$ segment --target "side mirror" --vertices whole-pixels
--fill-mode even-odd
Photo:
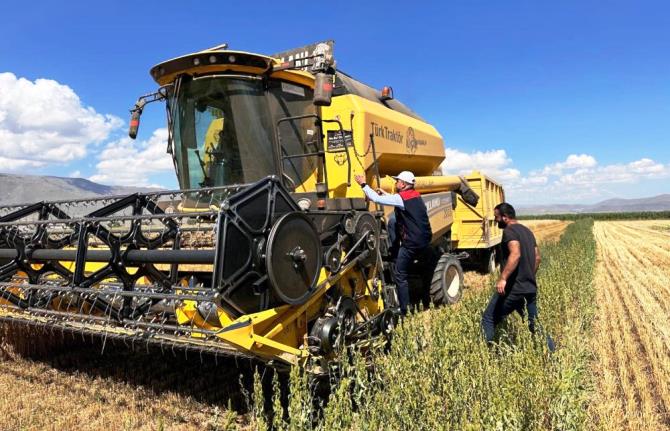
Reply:
[[[319,106],[330,106],[332,101],[333,83],[333,77],[334,75],[321,72],[315,74],[315,88],[314,92],[313,101],[314,105]]]
[[[137,136],[140,123],[140,117],[143,110],[136,108],[132,110],[132,111],[128,134],[130,138],[134,140]]]
[[[137,101],[131,111],[131,117],[128,134],[131,139],[135,139],[139,130],[140,119],[143,109],[147,103],[151,103],[157,101],[166,99],[172,90],[173,86],[174,85],[170,84],[159,88],[156,92],[141,96]]]

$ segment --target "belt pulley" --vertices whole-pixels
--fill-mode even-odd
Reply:
[[[284,215],[277,220],[273,226],[268,237],[265,261],[269,281],[275,294],[283,301],[291,305],[303,304],[311,294],[316,286],[322,264],[321,243],[316,229],[311,221],[304,214],[297,212],[292,212]]]
[[[316,320],[310,335],[319,342],[316,351],[323,354],[327,354],[331,353],[339,347],[346,338],[351,336],[356,328],[356,317],[357,309],[354,301],[351,297],[345,296],[341,296],[331,315],[322,317]]]
[[[379,222],[370,212],[362,212],[355,215],[348,229],[353,238],[354,244],[361,242],[361,251],[368,250],[368,257],[361,261],[361,265],[368,267],[373,265],[376,261],[377,249],[379,245]]]

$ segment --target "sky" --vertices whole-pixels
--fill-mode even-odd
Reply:
[[[227,42],[231,49],[267,54],[333,38],[338,68],[377,88],[392,85],[395,96],[436,127],[445,140],[444,173],[461,174],[477,168],[504,184],[509,202],[523,205],[557,203],[592,203],[615,197],[631,198],[670,193],[670,3],[662,1],[511,1],[360,2],[220,2],[126,1],[10,2],[3,5],[3,24],[0,28],[0,172],[85,178],[110,185],[177,187],[172,161],[166,152],[165,110],[154,104],[145,109],[137,141],[127,139],[129,111],[138,97],[157,89],[147,71],[158,62]]]

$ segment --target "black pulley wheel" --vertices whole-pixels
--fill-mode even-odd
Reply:
[[[327,318],[323,317],[316,320],[311,332],[311,335],[319,340],[320,353],[328,354],[338,347],[340,340],[340,329],[339,320],[335,315]]]
[[[312,222],[303,213],[292,212],[284,215],[277,220],[273,226],[268,237],[265,261],[269,280],[274,292],[280,300],[291,305],[298,305],[304,303],[309,297],[317,284],[322,262],[322,254],[319,236]]]
[[[379,222],[372,214],[365,212],[356,215],[353,222],[355,231],[354,230],[353,239],[356,244],[362,239],[362,242],[358,249],[362,252],[366,250],[369,252],[368,257],[361,262],[364,266],[371,266],[376,262],[377,256],[377,248],[379,244]]]
[[[326,251],[324,257],[324,267],[328,269],[331,273],[335,274],[340,270],[341,264],[342,250],[336,245]]]
[[[356,324],[356,315],[357,311],[355,301],[350,297],[342,296],[338,305],[336,314],[337,314],[340,331],[344,336],[350,336],[354,331]]]
[[[397,315],[392,311],[388,309],[382,311],[381,315],[378,318],[378,329],[380,333],[387,336],[391,334],[397,325]]]

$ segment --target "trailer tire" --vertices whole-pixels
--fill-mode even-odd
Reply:
[[[484,274],[491,274],[495,272],[498,268],[497,256],[495,248],[491,248],[485,252],[481,261],[480,268],[480,272]]]
[[[436,306],[453,304],[457,302],[461,299],[463,291],[463,271],[460,263],[456,258],[449,254],[444,254],[439,259],[433,275],[430,287],[430,299]]]

